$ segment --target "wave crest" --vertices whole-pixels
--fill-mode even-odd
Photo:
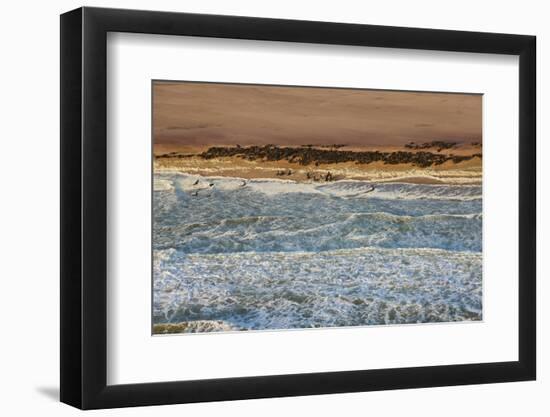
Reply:
[[[180,174],[161,174],[157,175],[181,191],[188,193],[192,193],[204,191],[233,191],[237,190],[249,192],[256,192],[271,196],[294,193],[325,195],[330,197],[351,198],[370,198],[415,200],[420,199],[468,201],[482,199],[482,187],[478,185],[445,185],[372,182],[353,180],[345,180],[328,183],[307,183],[278,179],[253,179],[247,180],[239,178],[217,177],[203,177],[199,175]],[[170,191],[169,187],[165,185],[154,191]]]

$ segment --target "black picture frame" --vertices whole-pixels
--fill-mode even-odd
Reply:
[[[290,396],[534,380],[536,376],[536,222],[536,38],[532,36],[288,20],[162,12],[93,8],[83,7],[61,15],[61,331],[61,401],[82,409],[89,409]],[[519,59],[519,294],[519,361],[488,363],[248,377],[108,386],[106,382],[107,368],[107,180],[106,41],[108,32],[120,32],[328,44],[517,55]]]

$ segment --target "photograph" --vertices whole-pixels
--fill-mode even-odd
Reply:
[[[193,82],[174,80],[152,80],[152,214],[152,334],[164,334],[277,330],[482,321],[483,317],[482,232],[482,94],[272,85]]]

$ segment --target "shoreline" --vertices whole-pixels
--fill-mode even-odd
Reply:
[[[214,159],[206,161],[192,158],[168,162],[155,160],[153,170],[155,174],[170,173],[181,173],[191,175],[199,175],[205,177],[221,177],[247,179],[286,180],[298,183],[328,183],[336,181],[351,180],[375,182],[445,185],[482,185],[482,172],[481,167],[461,166],[451,168],[443,167],[436,169],[421,169],[407,165],[393,165],[390,169],[387,165],[379,166],[371,166],[348,164],[331,164],[316,166],[297,166],[293,164],[272,164],[249,161],[234,161],[233,158]],[[326,180],[329,173],[331,180]],[[241,162],[238,166],[235,162]]]
[[[470,145],[456,146],[452,144],[445,149],[439,142],[435,142],[437,149],[427,152],[426,146],[435,147],[434,143],[424,144],[422,148],[403,151],[403,148],[389,147],[343,148],[309,147],[280,147],[272,145],[261,147],[224,146],[205,148],[189,147],[166,153],[167,149],[155,147],[154,158],[154,171],[159,173],[166,172],[180,172],[193,175],[229,177],[247,179],[286,179],[301,183],[322,183],[343,180],[355,180],[377,182],[402,182],[416,184],[463,184],[478,185],[482,183],[482,156],[479,149]]]

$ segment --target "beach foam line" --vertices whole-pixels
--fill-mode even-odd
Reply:
[[[265,178],[247,179],[235,177],[204,176],[178,172],[172,173],[155,174],[155,191],[171,191],[173,186],[184,192],[192,192],[209,189],[226,191],[239,190],[254,191],[273,196],[281,194],[297,193],[310,194],[322,194],[332,197],[355,198],[405,199],[403,200],[424,199],[469,201],[483,198],[481,185],[423,184],[413,184],[405,182],[382,182],[347,179],[325,183],[301,182],[285,179],[269,179]]]

